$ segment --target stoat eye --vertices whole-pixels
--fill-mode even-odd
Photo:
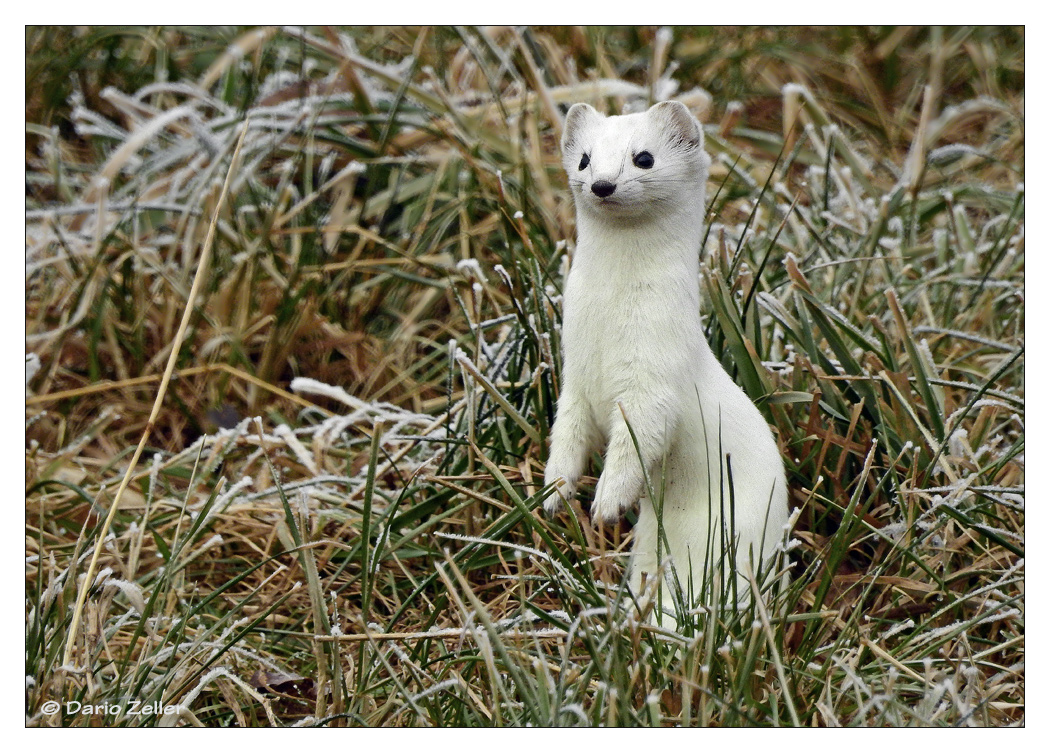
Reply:
[[[644,151],[634,155],[633,162],[636,167],[643,169],[649,169],[653,167],[655,161],[651,153]]]
[[[582,157],[578,169],[581,170],[585,169],[589,164],[589,157],[585,152]]]

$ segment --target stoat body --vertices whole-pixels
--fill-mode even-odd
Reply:
[[[614,521],[640,501],[629,572],[631,590],[641,596],[646,579],[664,575],[664,609],[669,609],[672,583],[677,582],[687,603],[695,603],[731,583],[724,573],[737,570],[737,593],[749,593],[746,562],[756,574],[784,538],[788,515],[786,482],[779,449],[763,416],[722,367],[706,341],[700,316],[699,279],[706,183],[710,159],[703,149],[703,130],[682,103],[664,101],[639,114],[604,117],[586,103],[568,110],[562,142],[563,159],[577,210],[577,243],[564,294],[561,386],[544,483],[559,487],[544,503],[553,515],[575,491],[592,451],[605,449],[604,463],[590,511],[595,520]],[[735,539],[736,567],[723,558],[728,540]]]

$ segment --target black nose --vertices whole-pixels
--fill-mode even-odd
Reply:
[[[616,189],[616,184],[605,180],[600,180],[593,183],[591,187],[591,191],[600,198],[605,198],[613,194]]]

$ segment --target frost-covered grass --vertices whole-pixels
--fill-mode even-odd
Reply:
[[[1016,29],[763,30],[265,29],[28,29],[27,34],[27,184],[26,719],[28,726],[259,725],[521,726],[528,725],[1016,725],[1024,722],[1024,35]],[[612,110],[672,96],[685,100],[704,121],[714,162],[703,288],[711,345],[777,429],[797,513],[790,587],[745,610],[697,609],[672,632],[637,618],[621,577],[631,529],[595,530],[583,504],[551,521],[541,514],[543,462],[558,389],[560,289],[572,250],[572,211],[555,146],[564,105],[583,99]],[[156,422],[146,425],[213,224],[211,254]],[[149,440],[111,519],[107,513],[145,430]]]

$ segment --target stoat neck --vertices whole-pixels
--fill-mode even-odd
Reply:
[[[613,225],[582,211],[577,218],[577,249],[573,265],[594,269],[596,274],[612,277],[627,276],[649,277],[670,275],[694,281],[698,278],[703,226],[699,218],[668,215],[660,222]]]

